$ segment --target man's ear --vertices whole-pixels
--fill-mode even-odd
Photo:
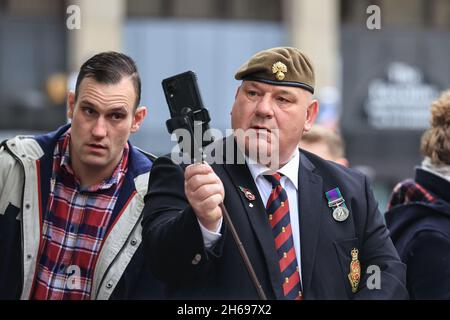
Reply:
[[[69,91],[67,97],[67,117],[72,120],[75,107],[75,94],[73,91]]]
[[[131,132],[134,133],[138,131],[143,121],[147,114],[147,108],[144,106],[142,106],[137,108],[134,114],[133,121],[131,129]]]
[[[314,99],[307,108],[307,112],[305,121],[304,126],[303,133],[310,131],[317,117],[319,109],[319,105],[318,101]]]

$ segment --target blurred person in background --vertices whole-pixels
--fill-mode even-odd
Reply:
[[[393,190],[386,215],[386,221],[394,243],[402,260],[407,266],[407,286],[411,299],[450,299],[450,90],[446,90],[431,106],[431,113],[430,128],[423,134],[421,142],[421,152],[424,156],[423,162],[415,171],[415,178],[406,180],[398,184]]]
[[[60,106],[64,107],[65,100],[67,95],[68,88],[67,87],[67,80],[68,82],[67,76],[63,73],[55,73],[50,75],[48,79],[46,80],[45,85],[45,91],[49,101],[53,106]]]
[[[348,167],[349,163],[345,156],[345,146],[341,135],[332,129],[318,124],[312,126],[311,130],[303,135],[299,145],[300,148],[313,153],[324,159],[333,161],[346,167]]]
[[[113,52],[104,52],[93,56],[82,65],[78,75],[75,91],[67,94],[67,113],[72,123],[64,125],[55,131],[41,136],[19,136],[0,143],[0,299],[100,299],[159,298],[162,292],[161,284],[152,278],[151,274],[145,269],[141,245],[141,226],[143,202],[153,157],[134,147],[128,141],[130,134],[138,131],[147,113],[146,107],[140,106],[141,82],[134,60],[124,54]]]

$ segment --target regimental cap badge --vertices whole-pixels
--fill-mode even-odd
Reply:
[[[254,201],[256,198],[254,194],[247,188],[240,186],[239,187],[240,191],[243,192],[245,197],[250,201]]]
[[[358,257],[358,249],[354,248],[351,251],[352,262],[351,260],[350,265],[350,272],[348,275],[348,279],[349,279],[353,294],[354,293],[358,292],[357,291],[360,280],[361,274],[361,268],[360,263]]]
[[[285,76],[285,73],[287,73],[287,66],[283,63],[279,61],[272,65],[272,73],[276,74],[276,76],[277,80],[281,81],[284,80]]]

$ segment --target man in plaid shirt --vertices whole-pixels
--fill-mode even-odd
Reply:
[[[70,92],[67,99],[68,113],[72,123],[44,136],[28,137],[20,136],[3,142],[0,151],[0,279],[0,298],[15,299],[91,299],[162,298],[163,286],[150,275],[141,248],[141,227],[143,199],[147,191],[147,184],[153,157],[132,146],[128,141],[130,134],[138,131],[147,113],[146,107],[140,106],[141,82],[135,63],[126,55],[114,52],[106,52],[95,55],[83,64],[78,75],[75,92]]]

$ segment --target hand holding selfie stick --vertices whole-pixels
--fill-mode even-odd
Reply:
[[[180,146],[181,152],[188,152],[194,163],[204,163],[203,147],[212,140],[207,139],[203,140],[203,134],[208,129],[210,120],[208,110],[204,108],[198,88],[195,74],[191,71],[183,73],[163,80],[162,84],[171,115],[171,119],[166,121],[167,128],[170,134],[178,129],[184,129],[190,131],[191,143],[188,150],[183,150]],[[268,300],[258,279],[250,260],[234,226],[227,210],[222,202],[218,205],[221,208],[224,221],[230,231],[253,283],[261,300]]]

